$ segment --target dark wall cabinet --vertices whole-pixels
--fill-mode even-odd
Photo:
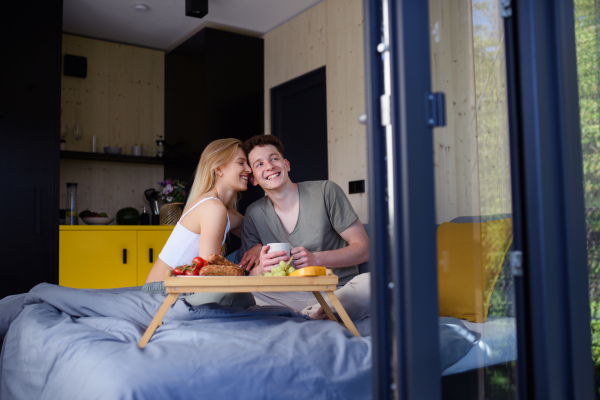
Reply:
[[[0,282],[0,298],[12,294],[26,292],[40,282],[58,283],[58,206],[61,60],[62,0],[47,0],[30,2],[7,2],[0,16],[0,47],[2,51],[2,73],[0,77],[0,170],[3,176],[3,194],[0,201],[0,214],[3,227],[0,231],[0,258],[2,265],[2,278]]]
[[[218,30],[206,27],[165,56],[165,133],[166,143],[165,176],[189,180],[206,145],[212,141],[220,138],[233,137],[243,140],[264,132],[264,48],[263,39]]]
[[[190,182],[203,150],[211,141],[222,138],[233,137],[243,141],[255,135],[264,133],[264,43],[262,39],[209,28],[205,28],[190,38],[165,56],[165,135],[166,143],[165,166],[165,177],[185,180]],[[244,213],[247,206],[265,194],[260,188],[249,185],[248,191],[242,194],[239,204],[239,211]],[[239,246],[235,237],[228,248],[233,249]]]

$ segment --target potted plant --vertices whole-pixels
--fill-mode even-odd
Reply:
[[[162,201],[163,205],[160,209],[160,225],[175,225],[181,217],[182,210],[187,189],[186,190],[187,183],[180,180],[176,180],[166,179],[165,181],[157,183],[160,187],[155,193],[156,199]]]

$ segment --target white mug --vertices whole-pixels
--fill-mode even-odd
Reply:
[[[269,246],[269,250],[266,252],[269,253],[277,251],[284,251],[286,252],[288,257],[290,257],[291,245],[290,243],[271,243],[267,244]]]

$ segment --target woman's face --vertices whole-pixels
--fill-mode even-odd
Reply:
[[[232,188],[237,191],[246,191],[251,170],[249,166],[248,167],[247,159],[243,150],[238,147],[237,151],[231,160],[217,169],[218,180],[220,180]],[[223,175],[219,177],[219,171]]]

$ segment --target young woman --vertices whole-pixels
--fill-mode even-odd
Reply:
[[[151,293],[164,293],[163,279],[168,268],[173,269],[178,266],[191,263],[194,257],[201,256],[204,260],[211,254],[221,254],[221,249],[229,231],[240,237],[244,217],[235,210],[238,191],[246,191],[251,171],[248,165],[242,142],[237,139],[230,138],[212,141],[202,153],[184,211],[148,276],[142,290]],[[212,302],[217,302],[223,305],[244,306],[247,301],[254,302],[253,296],[237,296],[230,294],[197,293],[194,297],[194,305]],[[191,296],[185,299],[191,303]]]

